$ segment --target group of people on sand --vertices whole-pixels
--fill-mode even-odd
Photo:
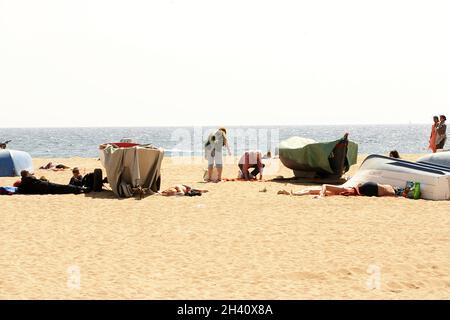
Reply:
[[[206,182],[218,182],[222,180],[223,162],[223,149],[226,148],[228,152],[228,156],[232,154],[228,141],[226,128],[222,127],[209,135],[204,147],[205,147],[205,157],[208,163],[208,168]],[[248,180],[263,179],[263,172],[265,165],[262,160],[272,157],[271,156],[270,150],[264,157],[261,152],[256,150],[250,150],[243,153],[238,162],[239,172],[238,179]],[[213,172],[215,166],[217,173],[217,178],[213,180]]]
[[[37,179],[34,175],[25,170],[21,172],[21,181],[16,182],[15,187],[18,187],[18,193],[29,194],[65,194],[70,193],[77,194],[90,192],[90,188],[85,186],[85,182],[78,168],[72,168],[73,175],[68,185],[64,185],[52,183],[44,178]],[[277,194],[282,194],[300,196],[306,195],[327,196],[339,195],[350,196],[401,196],[404,191],[402,188],[398,188],[388,185],[379,184],[372,182],[366,182],[353,187],[347,187],[325,184],[320,187],[312,188],[308,188],[297,192],[281,190]],[[223,157],[224,147],[231,156],[231,150],[227,140],[227,129],[222,127],[210,134],[204,146],[205,150],[205,157],[208,163],[207,177],[205,182],[218,182],[222,180],[223,162]],[[249,150],[243,153],[238,162],[239,172],[238,178],[244,180],[262,180],[265,165],[263,159],[271,158],[270,150],[264,157],[260,151]],[[435,116],[430,137],[430,144],[429,148],[434,152],[438,149],[443,149],[446,141],[446,118],[444,114],[439,117]],[[204,189],[198,189],[182,184],[178,184],[158,193],[164,196],[199,196],[209,191]],[[50,163],[39,169],[66,169],[69,167],[62,165],[54,165]],[[388,155],[393,158],[400,158],[399,154],[396,150],[392,150]],[[215,166],[217,173],[217,178],[213,180],[213,170]]]
[[[42,194],[40,195],[49,194],[75,194],[86,193],[90,192],[90,188],[80,185],[74,185],[70,183],[66,185],[49,182],[45,177],[38,178],[33,174],[26,170],[21,170],[21,180],[14,183],[14,187],[17,187],[17,193],[22,194]]]
[[[42,195],[47,194],[78,194],[91,192],[93,188],[92,181],[89,176],[94,174],[93,173],[89,173],[84,176],[82,176],[78,167],[74,167],[72,170],[72,176],[68,184],[51,183],[44,175],[38,178],[33,174],[26,170],[21,170],[21,179],[15,182],[13,186],[17,189],[17,194],[38,194]],[[107,182],[106,177],[102,182]],[[70,167],[64,166],[66,169]],[[52,169],[54,166],[50,166]]]
[[[348,196],[373,196],[377,197],[392,196],[404,196],[405,189],[377,183],[373,182],[365,182],[353,187],[347,187],[325,184],[319,187],[305,189],[297,192],[281,190],[277,194],[293,195],[295,196],[312,195],[323,197],[337,195]],[[230,156],[231,152],[227,138],[227,130],[224,128],[219,128],[218,130],[210,134],[205,145],[205,157],[208,162],[207,182],[217,182],[222,180],[223,158],[223,149],[226,148]],[[265,157],[260,151],[246,151],[240,158],[238,162],[239,172],[239,178],[246,180],[255,180],[259,174],[259,180],[262,180],[264,167],[263,159],[271,157],[270,151]],[[445,123],[446,117],[442,114],[440,118],[436,123],[434,136],[435,136],[436,147],[443,148],[446,139],[445,134],[446,127]],[[163,191],[162,195],[186,194],[186,186],[179,186]],[[391,150],[388,157],[397,158],[401,158],[397,150]],[[214,165],[217,169],[218,176],[216,180],[212,179]],[[204,192],[208,190],[200,190]]]
[[[441,114],[438,118],[438,116],[434,116],[433,119],[433,123],[431,129],[429,144],[429,150],[430,148],[434,154],[438,149],[443,149],[446,142],[447,137],[446,134],[446,116]]]

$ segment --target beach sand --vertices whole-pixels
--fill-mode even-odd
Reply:
[[[177,159],[164,158],[162,170],[162,188],[178,183],[207,188],[210,192],[200,197],[172,197],[150,196],[143,199],[117,199],[111,192],[93,193],[86,195],[0,196],[0,299],[62,299],[316,299],[450,299],[450,201],[413,200],[398,198],[336,197],[317,199],[310,196],[300,197],[277,195],[279,189],[301,189],[301,185],[276,182],[224,182],[216,184],[201,182],[205,163],[198,159],[191,163]],[[96,159],[72,158],[50,160],[81,168],[82,174],[102,165]],[[52,182],[67,183],[71,175],[70,170],[59,172],[36,170],[36,176],[44,175]],[[237,173],[237,165],[227,164],[224,169],[224,177],[234,178]],[[18,178],[0,178],[0,185],[11,185]],[[291,171],[281,166],[276,175],[292,176]],[[35,167],[48,163],[49,159],[34,159]],[[418,155],[407,155],[407,159],[415,160]],[[350,175],[359,167],[353,166]]]

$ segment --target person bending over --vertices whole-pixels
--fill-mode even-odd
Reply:
[[[318,195],[322,197],[327,196],[343,195],[344,196],[374,196],[378,197],[389,196],[397,196],[401,195],[401,189],[392,187],[391,185],[378,184],[374,182],[366,182],[359,185],[355,187],[345,187],[326,184],[322,185],[321,189],[305,189],[300,191],[294,192],[291,191],[290,193],[284,190],[279,191],[278,194],[289,194],[297,196],[310,195]]]
[[[205,145],[205,156],[208,162],[208,175],[207,182],[220,182],[222,178],[223,162],[223,147],[226,147],[229,155],[231,155],[231,150],[229,146],[227,136],[227,132],[226,128],[219,128],[215,133],[211,133],[208,137],[208,139]],[[215,165],[217,172],[217,180],[212,181],[213,169]]]
[[[259,173],[259,179],[262,180],[263,174],[263,168],[266,166],[262,162],[262,155],[260,151],[246,151],[241,157],[238,164],[240,171],[240,177],[247,180],[252,180],[256,178]],[[253,169],[252,172],[249,172],[249,169]]]

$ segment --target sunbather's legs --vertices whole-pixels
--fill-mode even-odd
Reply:
[[[290,193],[295,196],[313,195],[319,195],[321,191],[322,190],[314,189],[304,189],[299,191],[293,192]]]

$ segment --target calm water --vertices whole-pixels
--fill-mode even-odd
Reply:
[[[150,143],[156,146],[166,148],[166,155],[202,155],[202,142],[214,128],[200,127],[149,127],[141,128],[135,127],[132,128],[0,128],[0,142],[7,140],[13,140],[7,148],[27,151],[34,157],[98,157],[98,144],[109,142],[116,142],[123,138],[130,138],[139,143]],[[309,138],[319,141],[329,141],[338,139],[346,132],[350,133],[350,139],[359,144],[359,153],[385,153],[392,149],[396,149],[401,153],[427,153],[429,130],[430,125],[412,124],[410,125],[388,125],[314,126],[295,126],[275,127],[268,126],[254,127],[228,127],[229,135],[234,155],[248,148],[264,150],[275,150],[279,141],[295,135]]]

